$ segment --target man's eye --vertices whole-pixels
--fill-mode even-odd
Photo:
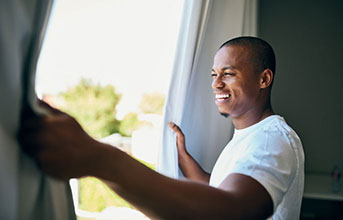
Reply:
[[[212,73],[211,76],[213,78],[214,78],[218,75],[216,73]]]
[[[236,74],[229,72],[224,73],[225,76],[234,76]]]

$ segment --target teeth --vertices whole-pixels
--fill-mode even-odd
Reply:
[[[229,98],[230,96],[230,94],[216,94],[215,97],[217,99]]]

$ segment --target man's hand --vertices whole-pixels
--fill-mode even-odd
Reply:
[[[174,123],[173,122],[169,122],[169,127],[175,132],[177,136],[176,138],[176,142],[178,153],[178,158],[179,166],[184,176],[192,180],[197,181],[204,182],[208,184],[209,182],[210,174],[209,174],[203,170],[193,157],[188,153],[185,144],[185,137],[183,133],[179,127]]]
[[[95,153],[94,144],[95,140],[90,137],[81,127],[76,121],[76,120],[65,113],[53,108],[44,102],[40,102],[39,105],[43,108],[47,109],[51,114],[44,116],[34,116],[24,119],[19,134],[19,140],[25,152],[36,159],[38,166],[46,173],[56,178],[63,180],[80,177],[88,175],[92,164],[91,155]]]
[[[175,132],[177,136],[176,137],[176,142],[178,153],[178,155],[179,161],[183,159],[183,157],[187,156],[188,153],[187,152],[185,144],[185,137],[183,133],[179,127],[174,123],[173,122],[169,122],[168,124],[171,129]]]

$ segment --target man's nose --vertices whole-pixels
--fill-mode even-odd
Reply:
[[[225,83],[223,81],[221,76],[218,76],[214,78],[212,84],[212,88],[215,89],[222,89],[225,85]]]

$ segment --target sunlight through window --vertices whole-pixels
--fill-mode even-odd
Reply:
[[[58,0],[53,7],[45,39],[38,64],[36,80],[36,91],[39,96],[52,105],[65,111],[75,117],[89,134],[98,139],[120,148],[153,169],[155,168],[157,157],[158,137],[161,131],[162,112],[171,74],[183,4],[183,0],[148,0],[144,1],[132,0]],[[147,218],[110,190],[99,180],[90,177],[72,181],[74,201],[77,213],[79,219],[102,219],[106,218],[125,219],[147,219]]]

